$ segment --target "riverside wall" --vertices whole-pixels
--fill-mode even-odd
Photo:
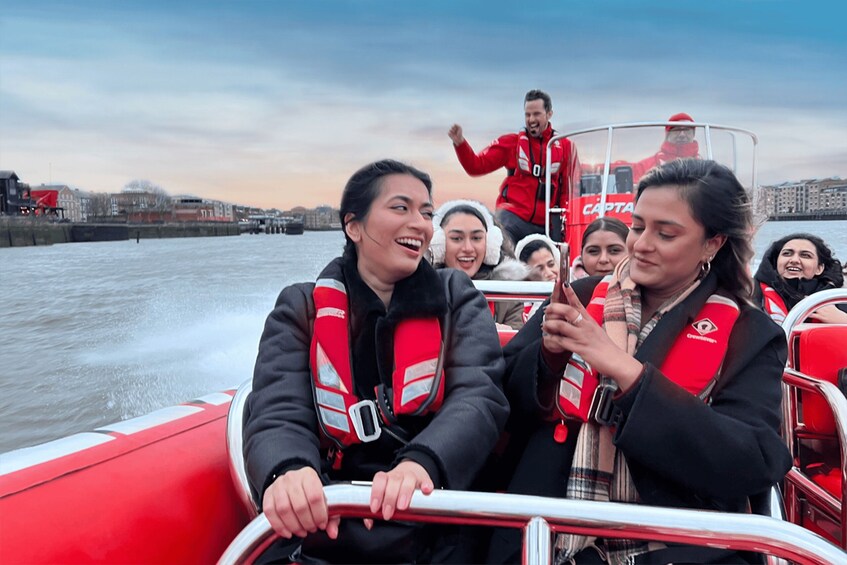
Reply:
[[[100,224],[78,223],[56,223],[37,218],[0,218],[0,248],[39,245],[49,245],[60,243],[114,241],[140,239],[223,236],[240,235],[239,226],[236,222],[163,224]]]

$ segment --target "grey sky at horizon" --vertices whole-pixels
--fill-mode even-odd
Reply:
[[[761,183],[847,174],[847,109],[843,103],[847,41],[838,30],[839,14],[816,15],[817,1],[798,9],[784,1],[715,2],[706,7],[693,2],[539,2],[526,11],[506,2],[252,2],[120,3],[91,1],[75,6],[39,1],[3,10],[0,23],[0,169],[12,169],[30,185],[51,182],[112,193],[134,178],[147,178],[173,194],[183,193],[269,208],[338,204],[342,184],[357,167],[376,158],[395,157],[420,166],[434,177],[436,201],[469,194],[492,204],[502,172],[471,180],[458,165],[446,132],[452,122],[462,123],[467,137],[477,151],[498,135],[522,127],[522,97],[529,88],[543,88],[552,94],[557,130],[622,121],[662,120],[682,110],[701,120],[747,128],[760,135],[759,166]],[[549,29],[562,30],[558,39]]]

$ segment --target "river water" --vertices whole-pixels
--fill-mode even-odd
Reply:
[[[136,416],[215,391],[235,387],[250,376],[264,321],[283,285],[314,279],[324,265],[342,250],[342,232],[306,232],[303,236],[263,235],[68,244],[40,247],[0,249],[0,286],[3,298],[0,319],[0,452],[32,445]],[[808,231],[822,236],[842,259],[847,257],[847,221],[813,222],[767,222],[756,235],[756,263],[769,242],[794,231]]]

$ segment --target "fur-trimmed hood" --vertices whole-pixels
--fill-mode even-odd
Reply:
[[[515,248],[515,257],[519,259],[526,245],[533,241],[542,241],[545,245],[551,252],[557,265],[561,262],[560,255],[559,246],[548,237],[542,234],[530,234],[521,239],[517,244]]]
[[[483,261],[483,265],[496,266],[501,260],[501,247],[503,243],[503,235],[501,230],[494,222],[493,215],[484,205],[476,201],[459,199],[446,202],[436,211],[433,219],[434,231],[430,246],[430,252],[433,264],[440,266],[444,264],[446,251],[446,236],[441,226],[444,217],[454,208],[458,206],[468,206],[479,212],[485,220],[487,234],[486,239],[486,254]]]
[[[490,280],[519,281],[526,280],[531,271],[525,264],[515,259],[507,258],[494,268],[487,268],[483,267],[473,278],[475,280]]]

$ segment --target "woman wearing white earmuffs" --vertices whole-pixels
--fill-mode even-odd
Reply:
[[[504,240],[502,231],[495,223],[491,212],[481,203],[468,200],[453,200],[441,205],[434,217],[434,232],[430,247],[432,262],[436,268],[448,267],[464,272],[473,280],[524,280],[529,273],[527,267],[514,258],[509,240]],[[523,303],[516,301],[489,302],[498,329],[519,329],[524,325],[523,314]]]

